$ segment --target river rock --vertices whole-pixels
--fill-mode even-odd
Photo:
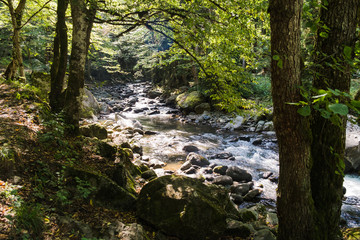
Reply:
[[[248,182],[252,181],[252,176],[245,170],[238,168],[240,167],[234,166],[230,166],[226,171],[226,175],[231,176],[234,181],[241,182]]]
[[[230,194],[230,197],[232,201],[236,204],[238,204],[238,205],[243,203],[244,201],[243,196],[239,194]]]
[[[216,154],[211,158],[218,159],[228,159],[234,156],[233,155],[233,154],[227,152],[223,152],[221,153]]]
[[[250,191],[251,185],[252,184],[244,183],[240,183],[240,184],[233,186],[232,185],[231,191],[232,193],[239,194],[243,196],[244,196]]]
[[[80,112],[81,116],[82,117],[87,118],[92,117],[93,114],[97,114],[100,113],[101,108],[98,102],[94,96],[89,90],[85,88],[84,90],[84,94],[82,102],[82,107]]]
[[[152,90],[148,92],[147,95],[150,99],[156,99],[154,98],[158,97],[162,95],[162,92],[156,90]]]
[[[236,118],[227,123],[224,127],[226,129],[231,130],[235,130],[240,129],[244,121],[244,118],[241,116],[236,116]]]
[[[157,175],[153,169],[151,169],[144,171],[141,175],[141,177],[147,180],[150,179],[156,178],[157,176]]]
[[[253,145],[258,146],[262,144],[263,140],[260,138],[256,138],[252,143]]]
[[[183,149],[184,151],[189,153],[192,152],[199,152],[199,148],[193,145],[187,145],[183,147]]]
[[[202,103],[198,105],[197,105],[194,110],[197,114],[202,114],[206,111],[210,111],[211,109],[211,107],[209,103]]]
[[[274,234],[268,229],[264,229],[257,231],[254,236],[254,240],[276,240],[276,238]]]
[[[274,131],[274,126],[272,121],[268,121],[270,122],[265,122],[265,124],[263,126],[262,130],[265,131]]]
[[[188,93],[190,92],[183,93],[177,96],[176,101],[178,106],[185,111],[189,113],[195,109],[195,107],[202,103],[203,103],[204,100],[202,95],[201,93],[197,91],[195,91]]]
[[[346,154],[345,163],[345,167],[346,165],[345,171],[346,173],[351,172],[357,171],[358,173],[360,170],[360,147],[358,146],[354,146],[346,149],[345,156]]]
[[[186,158],[186,161],[191,161],[189,162],[193,165],[196,165],[202,167],[209,165],[210,163],[206,158],[196,153],[192,152],[188,154]]]
[[[99,139],[106,139],[108,134],[106,128],[101,126],[97,124],[88,124],[90,125],[81,126],[80,129],[80,133],[85,136],[88,137],[96,137]]]
[[[173,236],[186,240],[201,239],[216,239],[226,231],[228,225],[227,218],[238,220],[238,212],[226,193],[223,188],[218,187],[215,185],[205,185],[198,180],[183,176],[178,176],[171,175],[160,177],[150,182],[143,187],[139,195],[137,203],[137,213],[138,217],[167,234]]]
[[[185,162],[181,165],[180,170],[184,171],[189,169],[189,167],[190,169],[192,165],[190,161],[187,161]]]
[[[213,183],[214,184],[218,185],[229,186],[233,184],[233,179],[230,177],[225,175],[223,176],[219,176],[214,178]]]
[[[227,227],[226,234],[231,235],[233,235],[237,237],[245,238],[249,237],[254,230],[251,225],[242,223],[242,222],[232,219],[227,219]]]
[[[278,225],[278,218],[276,213],[274,213],[268,212],[266,215],[266,223],[273,226]]]
[[[114,239],[135,240],[144,240],[148,239],[147,234],[147,233],[143,227],[139,224],[135,223],[127,224],[122,223],[116,220],[115,222],[110,224],[105,235],[107,235],[108,239]]]
[[[197,172],[197,168],[196,168],[193,166],[188,169],[184,171],[184,173],[190,175],[191,174],[195,174]]]
[[[261,195],[262,191],[261,189],[255,189],[250,191],[244,196],[244,200],[247,201],[253,201],[257,196]]]
[[[150,167],[151,167],[155,169],[161,168],[167,165],[163,162],[157,159],[150,159],[148,163]]]
[[[213,170],[214,172],[219,174],[222,175],[226,175],[226,172],[228,168],[228,166],[217,166],[213,168]]]
[[[255,132],[259,132],[263,131],[263,128],[265,124],[265,121],[262,120],[260,121],[256,124],[255,131]]]
[[[245,208],[239,210],[240,216],[241,221],[246,222],[256,221],[258,219],[259,215],[255,210],[252,210]]]

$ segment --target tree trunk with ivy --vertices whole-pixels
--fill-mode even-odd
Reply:
[[[26,0],[20,0],[17,7],[14,9],[14,4],[12,0],[7,0],[7,4],[11,18],[13,30],[12,42],[13,46],[12,53],[12,60],[6,69],[4,75],[5,79],[13,79],[19,76],[22,78],[25,78],[21,46],[20,33],[22,25],[22,21],[24,9],[26,4]]]
[[[84,0],[70,0],[71,8],[71,13],[73,21],[72,48],[69,69],[69,75],[68,86],[66,90],[65,105],[64,109],[65,113],[65,119],[66,123],[72,126],[67,133],[75,135],[78,134],[79,130],[80,113],[82,102],[82,97],[84,89],[84,76],[86,59],[90,42],[90,37],[93,24],[97,8],[97,1],[89,1],[88,3]]]
[[[311,180],[312,194],[314,201],[317,214],[317,228],[323,235],[321,239],[341,239],[340,225],[340,216],[343,192],[342,186],[343,180],[346,123],[346,116],[333,116],[333,119],[327,119],[321,116],[320,112],[314,112],[311,125],[313,138],[312,149],[312,155],[313,165],[311,173]],[[350,88],[351,72],[352,69],[350,63],[353,59],[355,43],[357,38],[356,31],[360,2],[357,0],[327,0],[322,2],[323,6],[320,12],[320,22],[324,27],[320,26],[318,32],[315,51],[317,54],[314,61],[318,63],[313,83],[313,86],[317,89],[337,89],[343,92],[349,93]],[[336,117],[338,119],[337,124],[333,124]],[[345,99],[339,99],[340,104]]]
[[[66,10],[68,6],[68,0],[58,0],[57,13],[56,35],[54,39],[54,53],[53,62],[51,68],[51,90],[49,94],[50,105],[53,112],[60,112],[64,105],[64,92],[65,78],[67,67],[68,45],[67,35],[66,16]]]
[[[278,240],[308,240],[313,239],[314,229],[314,223],[313,218],[314,208],[311,194],[310,173],[310,152],[311,136],[309,124],[306,118],[297,113],[297,107],[287,103],[292,102],[298,102],[302,99],[299,87],[301,85],[300,72],[300,25],[303,0],[270,0],[269,5],[271,32],[271,46],[272,56],[271,69],[272,93],[274,109],[274,124],[279,144],[279,154],[280,170],[277,203],[277,207],[279,222]]]

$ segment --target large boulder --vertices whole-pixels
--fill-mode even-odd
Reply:
[[[82,107],[80,113],[82,118],[91,118],[95,113],[95,115],[100,113],[101,109],[100,105],[94,96],[89,90],[85,88],[84,91],[82,101]]]
[[[226,231],[227,225],[227,219],[238,219],[239,215],[238,211],[230,199],[227,192],[223,188],[213,185],[204,185],[200,180],[182,176],[167,175],[156,179],[150,182],[142,188],[137,203],[137,215],[142,219],[169,235],[175,236],[181,239],[215,239]]]
[[[240,129],[244,121],[244,118],[241,116],[236,116],[236,118],[227,123],[224,127],[225,129],[234,130]]]
[[[210,163],[206,158],[196,153],[192,152],[191,152],[187,155],[186,160],[187,161],[188,161],[193,165],[199,166],[202,167],[209,165]]]
[[[195,107],[199,105],[204,102],[204,99],[201,93],[197,91],[192,91],[194,92],[188,92],[178,95],[176,99],[176,102],[179,107],[185,111],[188,112],[194,111]]]
[[[231,176],[234,181],[241,182],[248,182],[252,181],[252,176],[247,171],[240,168],[236,166],[231,166],[227,169],[226,174],[226,175]]]
[[[88,124],[90,125],[81,126],[80,129],[80,133],[85,136],[88,137],[96,137],[99,139],[106,139],[107,137],[107,132],[106,128],[101,126],[97,124]]]
[[[360,150],[359,146],[354,146],[346,149],[346,153],[345,164],[346,164],[345,173],[352,172],[357,171],[355,172],[360,172]]]

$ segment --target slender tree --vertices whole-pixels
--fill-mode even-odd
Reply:
[[[331,120],[322,116],[320,112],[314,111],[311,129],[313,137],[312,150],[312,155],[313,165],[311,173],[311,178],[312,194],[314,201],[317,214],[316,222],[318,231],[322,234],[321,239],[341,239],[341,234],[339,225],[343,191],[342,187],[343,181],[345,142],[346,116],[336,116],[341,118],[338,124],[334,124]],[[349,93],[352,67],[350,63],[353,59],[353,51],[357,37],[356,28],[358,23],[358,19],[360,0],[327,0],[322,2],[322,7],[320,11],[320,27],[318,31],[315,49],[315,63],[317,63],[316,73],[314,77],[313,86],[317,89],[337,89],[343,92]],[[338,99],[340,103],[345,99]]]
[[[80,110],[82,102],[82,98],[84,85],[84,76],[86,59],[90,42],[90,37],[93,24],[97,9],[97,1],[95,0],[90,1],[80,0],[70,0],[71,8],[71,14],[73,22],[72,47],[69,68],[69,75],[68,86],[66,90],[65,103],[65,119],[68,124],[74,126],[69,133],[72,134],[78,134],[80,117]]]
[[[286,103],[293,102],[297,102],[302,99],[299,87],[301,85],[300,72],[300,26],[303,0],[270,0],[269,5],[271,32],[271,48],[272,54],[271,71],[272,93],[274,108],[274,124],[279,144],[279,150],[280,172],[278,189],[277,206],[279,222],[279,232],[278,239],[283,240],[297,240],[313,239],[314,228],[313,213],[314,208],[312,202],[310,178],[310,152],[311,134],[309,130],[309,124],[307,120],[297,113],[297,107]]]
[[[65,76],[67,67],[68,47],[66,19],[66,11],[68,6],[69,0],[58,0],[57,11],[57,15],[56,34],[54,40],[54,53],[53,62],[51,68],[51,90],[49,94],[50,104],[52,111],[57,112],[61,111],[63,107],[64,103],[64,92]]]
[[[23,15],[25,8],[26,4],[26,0],[20,0],[17,6],[15,8],[13,0],[0,0],[8,7],[11,18],[11,21],[13,29],[12,44],[13,42],[12,56],[12,60],[5,70],[4,77],[7,79],[12,79],[19,75],[20,77],[25,78],[25,74],[24,70],[22,54],[21,48],[20,33],[22,26]],[[18,75],[17,73],[18,70]]]

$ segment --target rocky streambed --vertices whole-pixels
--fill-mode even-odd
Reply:
[[[176,98],[161,99],[161,92],[152,90],[148,83],[134,83],[107,87],[93,91],[101,107],[100,117],[93,120],[107,127],[113,142],[120,145],[130,145],[134,153],[134,163],[139,166],[146,165],[151,169],[143,173],[141,181],[145,182],[156,177],[175,174],[199,179],[204,182],[223,186],[231,191],[231,198],[237,205],[248,208],[255,207],[260,203],[267,208],[269,213],[275,213],[275,207],[276,189],[278,177],[278,163],[277,142],[270,118],[246,118],[239,116],[228,116],[218,113],[209,113],[207,105],[201,110],[197,109],[198,114],[192,113],[183,117],[180,112],[171,105]],[[347,190],[345,195],[342,215],[349,227],[355,227],[360,225],[360,181],[357,175],[346,175],[344,185]],[[357,146],[357,134],[359,130],[355,125],[349,128],[347,145],[353,147]],[[353,164],[349,164],[349,168],[354,168]]]

